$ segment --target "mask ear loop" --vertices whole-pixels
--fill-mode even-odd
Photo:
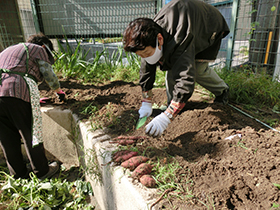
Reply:
[[[47,50],[51,55],[52,56],[51,60],[52,64],[56,61],[56,59],[53,52],[52,52],[47,44],[43,43],[45,47],[46,50],[47,48]]]
[[[54,56],[53,52],[52,52],[47,44],[43,43],[46,48],[50,53],[53,57],[54,57]]]

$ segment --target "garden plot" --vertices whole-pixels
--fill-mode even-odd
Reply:
[[[207,95],[195,92],[183,111],[170,125],[161,137],[157,138],[148,137],[135,145],[140,154],[144,154],[159,167],[155,167],[152,173],[159,180],[159,184],[156,188],[160,193],[155,195],[157,200],[167,189],[176,189],[166,193],[152,210],[179,208],[184,209],[269,209],[280,204],[280,192],[278,187],[280,183],[279,166],[280,158],[279,154],[280,148],[279,142],[280,134],[264,126],[255,120],[248,117],[229,106],[214,104]],[[89,84],[83,84],[75,80],[61,80],[61,86],[67,96],[67,100],[64,104],[55,103],[52,91],[41,86],[42,97],[53,97],[46,105],[58,105],[62,108],[66,108],[77,114],[82,121],[88,122],[89,129],[93,131],[101,125],[107,128],[106,134],[115,137],[120,135],[135,136],[145,136],[144,126],[137,130],[134,129],[139,116],[138,111],[141,104],[141,88],[135,84],[122,81],[117,81],[99,85]],[[165,88],[154,89],[153,103],[160,107],[166,100]],[[264,116],[279,119],[279,115],[268,110],[264,111],[259,110]],[[108,142],[106,140],[95,145],[101,145],[96,151],[101,150],[99,158],[108,157],[101,149]],[[155,108],[152,117],[156,116],[161,111]],[[152,119],[150,117],[146,123]]]

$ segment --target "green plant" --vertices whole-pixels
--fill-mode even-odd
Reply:
[[[256,29],[260,24],[259,22],[252,22],[251,25],[250,32],[249,30],[248,35],[252,35]],[[249,39],[250,42],[254,41],[255,43],[256,39]],[[252,11],[255,12],[255,11],[256,10]]]
[[[167,72],[163,71],[162,71],[158,69],[157,70],[155,81],[155,87],[161,88],[159,87],[165,87],[165,73]]]
[[[91,129],[88,130],[90,131],[94,131],[98,129],[102,129],[103,128],[103,124],[102,124],[95,118],[95,114],[92,114],[89,119]]]
[[[56,72],[61,72],[63,77],[72,78],[81,77],[79,76],[85,73],[87,68],[90,64],[90,63],[86,61],[87,54],[89,53],[89,50],[86,52],[82,49],[80,41],[76,40],[76,44],[77,44],[76,48],[73,50],[71,45],[68,40],[66,36],[65,35],[66,46],[66,50],[63,46],[62,43],[58,40],[57,40],[59,51],[58,49],[58,53],[55,53],[56,58],[56,62],[54,64],[54,68]]]
[[[97,112],[98,110],[98,108],[92,104],[94,103],[92,102],[90,103],[86,106],[81,108],[81,113],[84,114],[93,114]]]
[[[246,140],[242,139],[238,141],[236,145],[233,145],[231,146],[240,147],[247,150],[249,149],[245,146],[245,144],[241,142],[245,141]]]
[[[100,43],[108,43],[121,42],[122,41],[122,37],[115,37],[111,38],[96,38],[95,40]]]
[[[240,46],[240,48],[239,53],[245,55],[243,56],[248,56],[249,54],[249,50],[247,46]]]
[[[277,203],[273,203],[272,208],[271,206],[270,210],[273,209],[280,210],[280,205]],[[280,184],[274,183],[272,184],[279,189],[280,189]]]
[[[272,184],[277,187],[279,190],[280,188],[280,184],[274,183]]]
[[[210,210],[210,206],[209,208],[210,205],[212,208],[211,209],[215,210],[216,209],[215,206],[213,199],[214,198],[210,198],[209,196],[206,197],[209,199],[206,199],[206,202],[204,202],[200,200],[197,198],[197,201],[204,205],[207,209],[208,210]],[[207,204],[209,203],[209,205]]]
[[[225,81],[229,85],[230,89],[230,101],[238,104],[242,103],[243,104],[251,105],[257,107],[267,106],[272,108],[277,105],[278,107],[280,104],[280,99],[279,95],[280,89],[280,83],[273,80],[271,76],[265,73],[254,73],[250,70],[242,69],[238,71],[232,71],[225,68],[218,73]]]
[[[7,209],[21,209],[25,208],[50,209],[75,209],[79,210],[86,209],[93,209],[95,208],[86,202],[86,196],[93,194],[92,189],[90,184],[81,180],[77,180],[74,182],[67,182],[66,180],[56,179],[47,179],[42,182],[32,173],[30,173],[30,180],[26,179],[15,179],[2,171],[1,184],[1,203],[5,203]]]
[[[272,210],[270,209],[280,210],[280,204],[277,203],[273,203],[271,208],[269,209]]]
[[[99,165],[98,164],[96,151],[92,149],[83,150],[82,148],[84,156],[82,157],[84,161],[84,163],[81,167],[85,174],[89,177],[91,181],[101,184],[103,184],[102,173]]]
[[[57,59],[54,65],[55,72],[60,74],[65,78],[69,78],[78,79],[84,82],[95,82],[102,83],[107,81],[124,80],[122,81],[134,82],[138,80],[139,76],[139,70],[141,62],[141,58],[134,53],[124,52],[122,46],[119,44],[117,50],[113,51],[111,56],[108,51],[104,44],[104,48],[101,52],[97,51],[94,53],[91,59],[87,60],[89,50],[85,52],[81,46],[81,40],[76,40],[76,44],[72,44],[68,40],[65,34],[65,48],[59,40],[57,40],[59,50],[55,54]],[[164,84],[164,76],[165,72],[159,71],[157,72],[155,85],[161,88]],[[76,46],[75,50],[72,46]]]
[[[178,174],[176,173],[181,167],[178,162],[174,160],[167,163],[163,164],[158,160],[156,164],[155,162],[154,172],[155,176],[155,180],[157,181],[158,187],[161,191],[163,191],[169,188],[174,188],[178,190],[180,189],[180,188],[176,181],[178,180]]]

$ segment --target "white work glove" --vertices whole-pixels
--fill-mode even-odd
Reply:
[[[151,116],[152,112],[152,103],[148,102],[142,102],[142,106],[140,108],[138,112],[140,116],[138,117],[141,118],[142,118],[146,116],[148,117]]]
[[[165,115],[167,114],[162,113],[161,114],[155,117],[145,128],[146,128],[145,133],[151,136],[156,137],[160,136],[165,131],[167,127],[171,122],[171,120]]]

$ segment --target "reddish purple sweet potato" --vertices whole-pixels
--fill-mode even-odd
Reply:
[[[148,137],[145,136],[119,136],[113,139],[114,140],[125,139],[134,140],[143,139]]]
[[[133,152],[129,150],[120,150],[112,154],[112,160],[104,164],[100,164],[103,166],[111,164],[112,162],[116,162],[116,160],[119,161],[120,157],[121,157],[127,154]]]
[[[118,157],[113,161],[116,163],[121,163],[129,159],[134,156],[137,156],[138,154],[138,152],[131,151],[131,152],[125,154]]]
[[[149,188],[152,188],[156,186],[156,182],[154,178],[149,174],[146,174],[140,177],[140,182],[145,186]]]
[[[120,150],[118,151],[114,153],[113,152],[112,159],[113,160],[114,160],[120,156],[121,156],[130,152],[132,151],[129,150]]]
[[[121,164],[122,167],[127,168],[132,171],[133,170],[142,163],[146,162],[150,159],[148,157],[142,156],[136,156],[132,157],[129,159],[125,161]]]
[[[131,139],[123,139],[121,140],[116,140],[108,142],[111,144],[116,144],[124,146],[131,145],[135,143],[135,141]]]
[[[141,163],[140,165],[136,167],[134,171],[132,172],[131,177],[135,179],[137,178],[137,179],[141,177],[142,175],[149,174],[151,173],[153,166],[147,163]]]

